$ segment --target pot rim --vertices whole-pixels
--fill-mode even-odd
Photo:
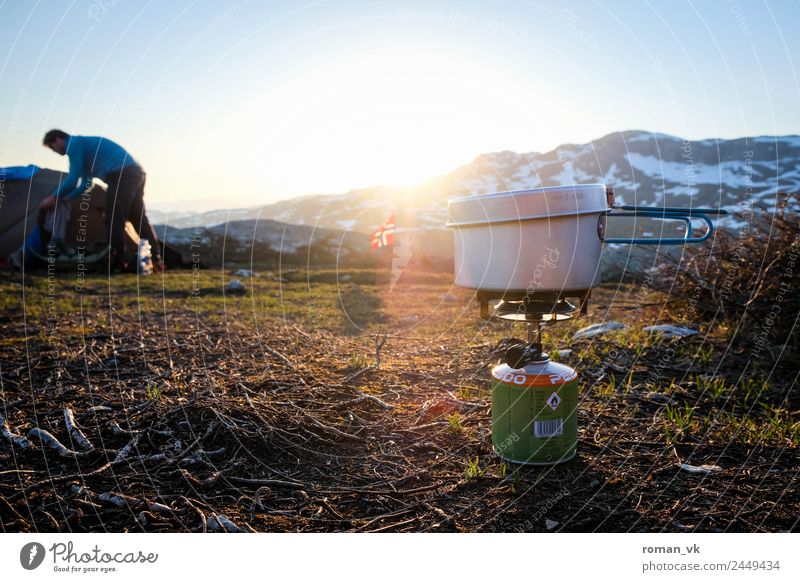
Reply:
[[[580,184],[556,186],[551,186],[535,188],[503,191],[477,195],[470,195],[448,198],[448,204],[481,199],[491,199],[528,194],[534,194],[550,192],[581,191],[597,189],[602,188],[605,194],[606,185],[602,183],[592,183],[590,184]]]
[[[609,209],[606,194],[606,186],[600,182],[592,184],[579,184],[497,192],[480,195],[462,196],[448,199],[448,220],[445,227],[452,228],[473,227],[505,223],[519,223],[531,220],[607,213]],[[564,197],[565,192],[575,195]]]

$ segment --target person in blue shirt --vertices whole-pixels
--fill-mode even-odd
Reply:
[[[106,196],[105,215],[106,228],[111,249],[112,270],[134,270],[136,265],[126,265],[124,261],[124,229],[126,221],[130,220],[140,237],[150,242],[154,267],[161,268],[158,240],[146,214],[143,198],[146,175],[139,163],[121,146],[109,139],[101,137],[70,135],[60,129],[52,129],[45,134],[43,144],[59,155],[67,155],[69,159],[69,173],[54,192],[41,202],[41,208],[48,212],[59,206],[59,202],[76,198],[91,187],[93,177],[101,179],[108,185]],[[55,232],[53,238],[59,238]]]

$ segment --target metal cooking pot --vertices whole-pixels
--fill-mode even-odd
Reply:
[[[455,257],[456,285],[481,291],[530,293],[537,292],[563,292],[592,289],[600,283],[600,259],[604,243],[670,245],[704,242],[713,234],[713,224],[707,214],[722,214],[726,212],[712,209],[616,206],[613,199],[613,190],[602,184],[588,184],[503,192],[449,199],[448,204],[449,219],[447,226],[455,230]],[[642,217],[682,221],[687,225],[684,237],[640,238],[605,238],[606,220],[614,217]],[[708,226],[707,233],[698,237],[693,236],[692,219],[702,219]]]

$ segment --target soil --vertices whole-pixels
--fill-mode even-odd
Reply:
[[[553,328],[551,347],[573,349],[559,359],[577,370],[582,380],[577,458],[558,465],[540,467],[505,465],[492,450],[489,369],[503,357],[503,338],[524,333],[510,324],[481,322],[470,292],[452,288],[448,282],[411,283],[390,293],[382,286],[347,284],[339,295],[306,280],[246,282],[253,288],[237,299],[203,286],[208,302],[192,304],[188,273],[169,273],[133,291],[99,279],[91,281],[77,305],[63,309],[50,329],[45,302],[34,306],[21,292],[45,289],[46,281],[27,282],[9,274],[3,281],[3,292],[15,293],[20,309],[7,302],[0,318],[2,345],[0,410],[11,432],[30,440],[26,449],[0,438],[0,524],[5,532],[160,532],[251,531],[262,532],[572,532],[797,531],[800,505],[796,432],[759,432],[766,421],[754,411],[747,438],[742,410],[700,393],[698,377],[709,374],[735,381],[748,373],[735,358],[718,367],[730,346],[709,334],[668,341],[647,341],[623,333],[575,342],[568,338],[577,328],[606,319],[619,319],[637,330],[644,321],[668,322],[669,297],[648,298],[653,304],[637,303],[636,289],[598,289],[588,317]],[[781,405],[795,421],[791,378],[776,378],[749,404]],[[294,289],[308,309],[294,318],[283,302],[271,312],[259,301],[284,298]],[[66,429],[65,412],[68,408],[93,449],[87,449]],[[36,427],[50,432],[67,450],[55,450],[29,432]],[[669,414],[691,409],[684,426]],[[696,474],[680,466],[714,466]],[[59,279],[58,293],[69,293],[69,284]]]

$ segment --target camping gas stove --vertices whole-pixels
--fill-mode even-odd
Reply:
[[[507,349],[504,362],[492,369],[492,437],[494,450],[504,459],[520,464],[553,464],[571,459],[576,454],[577,440],[577,417],[578,377],[576,371],[565,365],[551,361],[542,344],[542,334],[545,324],[571,319],[586,309],[588,290],[575,295],[579,302],[580,309],[566,298],[555,294],[495,294],[484,292],[478,293],[482,314],[488,318],[527,323],[528,343],[520,342]],[[490,316],[488,312],[490,298],[499,299]]]
[[[528,343],[509,348],[504,363],[493,369],[492,419],[494,449],[504,458],[517,463],[549,464],[564,461],[576,455],[578,374],[572,368],[552,361],[542,349],[541,332],[545,324],[565,320],[586,313],[590,290],[601,283],[600,259],[605,244],[668,245],[698,244],[708,240],[715,230],[710,216],[726,213],[719,209],[633,206],[616,204],[613,189],[602,184],[581,184],[538,188],[453,198],[448,201],[448,227],[454,229],[455,285],[476,290],[482,317],[524,322],[529,326]],[[683,223],[683,236],[649,236],[617,238],[607,236],[607,221],[619,218]],[[705,233],[698,235],[693,229],[701,223],[705,225]],[[498,300],[490,313],[489,301]]]
[[[517,463],[549,464],[564,461],[576,455],[578,374],[572,368],[552,361],[542,349],[541,332],[545,324],[565,320],[586,313],[590,290],[600,284],[600,260],[605,244],[668,245],[698,244],[708,240],[715,230],[709,215],[725,214],[719,209],[633,206],[616,204],[613,189],[601,183],[538,188],[453,198],[448,201],[448,226],[454,229],[456,285],[476,290],[482,317],[524,322],[529,326],[528,343],[509,348],[504,363],[493,369],[492,419],[494,449],[504,458]],[[651,236],[616,238],[607,236],[607,221],[620,218],[682,222],[683,236]],[[702,222],[706,232],[698,236],[693,229]],[[498,300],[490,314],[489,301]]]

